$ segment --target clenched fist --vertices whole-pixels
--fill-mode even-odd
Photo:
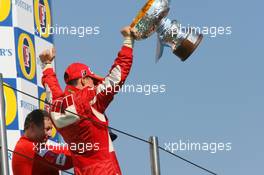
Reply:
[[[54,47],[51,49],[47,49],[42,52],[39,56],[42,63],[45,64],[51,64],[51,63],[55,57],[56,53],[56,51]]]
[[[128,26],[125,26],[127,27],[123,27],[121,30],[121,34],[122,34],[124,38],[131,37],[129,38],[134,38],[134,30],[130,28],[132,27]]]

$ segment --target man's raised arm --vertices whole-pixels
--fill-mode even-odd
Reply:
[[[95,91],[96,94],[94,98],[90,103],[98,112],[103,113],[109,104],[112,100],[114,95],[120,90],[125,81],[128,76],[132,66],[133,58],[133,47],[134,41],[133,32],[129,26],[127,26],[121,30],[121,34],[123,35],[124,39],[123,45],[109,72],[109,74],[105,77],[103,81],[96,86]]]
[[[53,69],[51,64],[55,57],[56,52],[54,47],[53,48],[49,50],[49,49],[43,51],[39,56],[41,61],[43,65],[43,70],[42,83],[46,90],[51,92],[52,99],[54,100],[58,98],[63,96],[63,92],[59,84],[56,74]]]

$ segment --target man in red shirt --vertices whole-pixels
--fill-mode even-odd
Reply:
[[[107,118],[105,115],[105,111],[112,100],[114,96],[124,83],[130,71],[132,65],[133,57],[132,55],[134,38],[130,27],[124,27],[121,32],[124,38],[123,45],[108,74],[105,78],[102,78],[93,73],[87,65],[80,63],[73,63],[67,68],[64,75],[64,79],[67,85],[64,92],[62,90],[59,84],[55,73],[52,68],[51,63],[55,56],[55,50],[45,50],[40,56],[41,61],[45,64],[42,80],[44,86],[51,91],[52,101],[51,117],[55,126],[66,142],[70,145],[82,145],[86,148],[84,152],[79,149],[70,149],[74,166],[75,175],[121,175],[121,172],[109,133],[108,129],[109,123]]]
[[[49,114],[47,112],[40,110],[35,110],[27,115],[24,126],[24,135],[20,138],[15,147],[12,160],[12,167],[14,175],[59,175],[59,170],[66,170],[72,168],[72,162],[71,157],[66,148],[62,147],[56,147],[56,149],[52,150],[50,148],[45,145],[48,139],[51,135],[52,125]]]

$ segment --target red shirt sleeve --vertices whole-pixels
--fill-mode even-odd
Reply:
[[[54,150],[54,147],[50,145],[45,146],[49,149],[43,149],[38,152],[38,156],[36,156],[36,159],[42,161],[44,161],[49,164],[61,170],[65,170],[69,169],[73,167],[72,159],[70,153],[67,149],[67,147],[60,146],[56,146]]]
[[[59,170],[65,170],[69,169],[73,167],[72,160],[70,155],[68,151],[67,154],[64,154],[63,151],[56,153],[52,151],[46,150],[42,150],[42,152],[38,152],[37,149],[37,144],[34,145],[34,142],[32,142],[26,138],[22,136],[18,142],[17,143],[13,154],[12,163],[13,174],[16,175],[32,175],[37,174],[42,175],[47,174],[54,175],[59,173]]]
[[[105,110],[110,103],[113,99],[114,95],[120,90],[125,81],[128,76],[132,66],[133,58],[133,49],[129,47],[123,46],[118,54],[117,58],[115,59],[114,63],[111,68],[108,75],[105,77],[103,81],[96,86],[94,90],[95,96],[90,102],[93,108],[94,108],[101,113],[104,113]]]
[[[20,139],[17,143],[13,154],[12,161],[12,165],[13,175],[30,175],[32,174],[33,162],[34,156],[35,154],[33,150],[32,149],[32,143],[30,143],[20,138]]]
[[[56,74],[53,69],[54,68],[47,68],[44,72],[43,70],[42,83],[46,90],[51,92],[51,99],[54,100],[55,100],[60,97],[63,97],[64,94],[61,88],[57,78],[56,75]]]

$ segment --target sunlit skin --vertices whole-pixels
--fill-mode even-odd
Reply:
[[[93,87],[95,86],[94,81],[92,78],[88,77],[82,77],[84,78],[79,78],[77,82],[76,88],[81,89],[88,87],[94,88]]]

